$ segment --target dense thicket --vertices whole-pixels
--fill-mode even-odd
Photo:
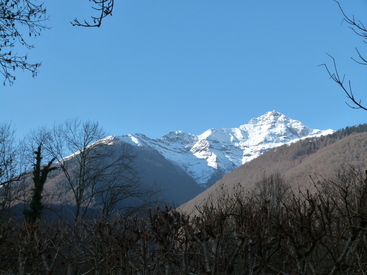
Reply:
[[[0,225],[0,273],[7,274],[258,274],[364,274],[367,270],[367,206],[366,202],[367,190],[365,175],[354,169],[349,168],[341,171],[333,181],[325,181],[317,184],[318,193],[311,194],[310,192],[294,193],[279,175],[272,176],[257,183],[257,189],[253,192],[246,192],[239,187],[232,195],[224,192],[219,199],[207,203],[199,208],[200,215],[192,217],[171,209],[157,209],[150,211],[143,217],[117,218],[110,220],[79,221],[73,226],[57,222],[51,226],[40,223],[15,224],[10,221]]]

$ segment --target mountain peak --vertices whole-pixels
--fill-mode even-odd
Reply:
[[[158,139],[151,139],[143,135],[139,134],[118,137],[121,139],[132,144],[139,146],[147,146],[157,151],[167,159],[181,168],[185,171],[199,184],[207,187],[214,181],[243,164],[259,156],[266,151],[275,147],[300,140],[302,138],[311,137],[315,137],[332,133],[332,130],[325,131],[310,129],[297,120],[291,119],[276,111],[270,111],[259,117],[251,119],[248,123],[235,128],[211,129],[204,132],[200,135],[187,134],[181,131],[172,131]]]
[[[263,115],[262,115],[263,117],[270,116],[276,117],[283,116],[284,116],[283,114],[275,110],[271,111],[270,111],[266,113]]]
[[[291,120],[289,118],[282,114],[276,111],[270,111],[261,116],[256,118],[252,118],[247,124],[270,124],[278,121],[279,120],[283,121],[287,120]]]

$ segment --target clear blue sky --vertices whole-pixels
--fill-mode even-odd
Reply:
[[[181,130],[189,133],[200,134],[207,129],[236,127],[271,110],[276,110],[313,128],[324,129],[335,129],[367,122],[367,112],[351,109],[345,104],[346,96],[328,77],[324,69],[317,65],[324,63],[332,64],[326,53],[333,55],[337,60],[341,71],[352,80],[356,96],[367,101],[365,68],[354,63],[350,57],[356,55],[354,47],[358,47],[367,54],[367,46],[342,23],[342,16],[335,2],[331,0],[257,0],[117,0],[113,16],[107,18],[100,29],[73,28],[69,22],[76,17],[87,19],[91,11],[87,0],[45,0],[50,18],[48,25],[52,28],[33,41],[35,48],[28,53],[29,61],[43,61],[38,77],[32,78],[29,73],[17,72],[17,80],[13,86],[0,87],[0,122],[12,122],[20,136],[40,126],[50,126],[70,118],[98,121],[109,134],[143,133],[152,138],[157,138],[173,130]],[[367,1],[363,0],[341,1],[347,13],[367,21]]]

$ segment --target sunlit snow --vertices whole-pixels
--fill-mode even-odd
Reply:
[[[299,121],[293,120],[276,111],[271,111],[257,118],[253,118],[248,123],[235,128],[210,129],[199,135],[188,134],[181,131],[174,131],[167,134],[158,139],[151,139],[141,134],[117,136],[116,138],[137,146],[146,146],[156,150],[166,158],[183,169],[197,181],[201,185],[206,186],[207,183],[216,172],[224,174],[233,170],[243,164],[259,156],[266,151],[273,148],[284,144],[288,144],[304,138],[313,137],[330,134],[334,132],[333,130],[316,130],[308,128]]]

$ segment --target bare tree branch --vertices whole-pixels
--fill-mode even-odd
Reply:
[[[367,107],[363,105],[361,99],[356,99],[354,95],[352,89],[351,82],[349,79],[347,87],[344,83],[345,75],[342,77],[340,77],[337,67],[335,58],[328,54],[328,56],[332,59],[333,63],[333,73],[326,64],[322,64],[319,66],[324,66],[331,79],[341,87],[343,91],[351,102],[353,104],[346,103],[350,108],[355,109],[361,109],[367,111]],[[367,36],[367,30],[363,22],[347,15],[343,9],[341,5],[337,0],[333,0],[338,6],[343,16],[343,21],[350,25],[349,28],[356,34],[364,39],[364,42],[366,42]],[[367,65],[367,60],[361,53],[357,48],[355,48],[358,56],[359,60],[352,57],[352,60],[361,65]]]
[[[367,111],[367,107],[363,106],[361,100],[356,99],[353,93],[353,92],[350,79],[348,82],[348,86],[345,86],[344,82],[345,78],[345,74],[341,77],[339,74],[335,58],[328,54],[331,59],[332,59],[334,72],[332,72],[326,64],[322,64],[319,66],[324,66],[331,79],[340,86],[349,99],[353,104],[354,105],[350,105],[347,101],[346,103],[350,108],[355,109],[362,109]]]
[[[91,23],[86,20],[85,20],[81,23],[77,18],[72,22],[70,23],[74,26],[87,27],[100,27],[102,24],[103,19],[109,15],[113,16],[112,15],[112,13],[114,6],[114,0],[90,0],[95,5],[91,8],[99,13],[97,16],[91,16],[92,22],[93,23]]]
[[[358,35],[364,38],[367,38],[367,30],[362,21],[358,20],[355,19],[353,15],[353,17],[349,17],[344,11],[339,2],[335,0],[332,1],[336,2],[344,18],[343,20],[349,24],[351,29]]]

